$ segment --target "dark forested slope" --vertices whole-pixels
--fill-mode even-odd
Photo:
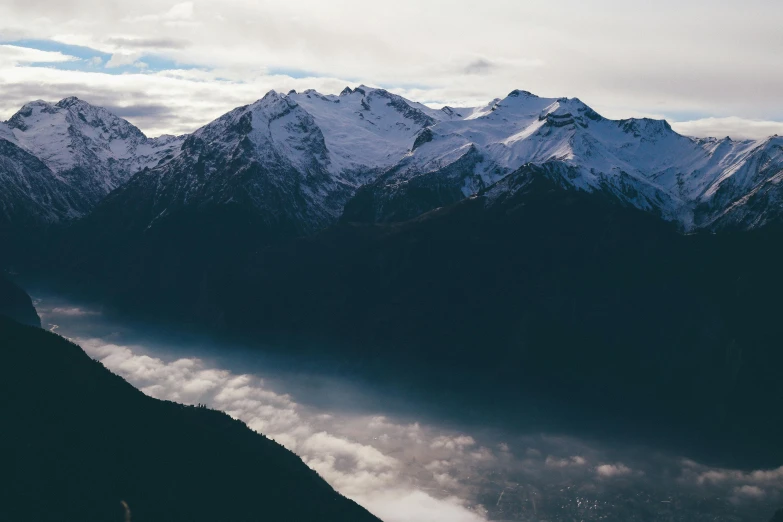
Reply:
[[[523,421],[532,415],[519,405],[538,399],[568,408],[568,425],[590,425],[615,434],[617,423],[650,437],[675,437],[697,451],[756,464],[783,460],[779,437],[783,412],[774,406],[783,400],[783,355],[778,328],[783,290],[783,233],[772,227],[738,233],[684,235],[652,214],[621,204],[609,193],[588,193],[567,188],[571,169],[557,162],[522,168],[479,195],[401,223],[375,224],[342,223],[310,237],[266,242],[253,235],[253,227],[237,228],[210,214],[193,214],[190,219],[168,220],[135,235],[132,243],[102,227],[97,217],[88,223],[96,229],[73,227],[69,241],[53,254],[69,282],[94,286],[101,299],[126,313],[259,342],[272,342],[310,358],[317,355],[403,385],[415,381],[447,397],[467,398],[494,416]]]
[[[0,316],[4,316],[9,317],[21,323],[34,326],[41,326],[40,319],[32,303],[31,299],[24,290],[8,279],[6,275],[0,272]]]
[[[54,334],[0,317],[0,415],[3,427],[0,431],[0,463],[4,486],[0,490],[0,520],[38,522],[72,520],[87,522],[123,521],[122,500],[129,505],[135,522],[294,521],[379,522],[355,503],[339,495],[294,454],[221,412],[156,400],[145,395],[89,357],[79,347]]]

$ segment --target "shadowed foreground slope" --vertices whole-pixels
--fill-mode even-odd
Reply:
[[[221,412],[152,399],[87,356],[79,347],[54,334],[0,317],[0,350],[3,360],[0,378],[0,414],[3,426],[0,432],[0,468],[5,486],[0,491],[0,520],[109,522],[123,520],[121,501],[127,501],[135,521],[227,521],[378,522],[377,518],[336,492],[294,454]]]
[[[4,274],[0,273],[0,316],[4,316],[9,317],[24,324],[41,327],[40,319],[32,303],[31,299],[26,292],[6,277]]]

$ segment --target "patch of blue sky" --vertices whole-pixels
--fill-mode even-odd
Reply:
[[[66,44],[50,40],[43,40],[26,39],[22,40],[0,41],[0,44],[11,45],[50,52],[59,52],[63,54],[84,60],[88,60],[99,57],[106,61],[111,57],[111,54],[102,52],[88,47]]]
[[[113,67],[106,67],[107,62],[111,59],[111,54],[88,47],[66,44],[50,40],[14,40],[12,41],[0,41],[0,44],[10,45],[51,52],[56,52],[76,58],[75,60],[58,62],[35,62],[28,65],[35,67],[48,67],[62,70],[92,72],[99,71],[103,73],[117,75],[122,74],[144,72],[153,72],[178,69],[195,69],[200,67],[190,64],[182,64],[168,58],[157,55],[140,55],[133,64],[124,65]]]

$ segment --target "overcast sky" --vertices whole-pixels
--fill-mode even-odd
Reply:
[[[151,135],[190,132],[232,108],[255,101],[268,91],[313,88],[325,93],[338,93],[345,85],[378,85],[417,101],[435,105],[474,105],[505,95],[516,87],[544,96],[577,96],[606,117],[650,116],[668,119],[680,133],[754,138],[783,132],[783,3],[779,0],[710,1],[704,0],[561,0],[557,2],[522,0],[360,0],[299,0],[295,2],[260,0],[133,0],[3,0],[0,4],[0,120],[10,117],[24,102],[40,98],[53,101],[72,95],[111,108]]]

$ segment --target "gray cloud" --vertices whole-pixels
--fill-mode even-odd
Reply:
[[[777,134],[783,136],[783,121],[765,121],[751,120],[734,117],[726,117],[724,118],[706,118],[692,121],[672,122],[673,129],[682,134],[692,136],[702,137],[706,136],[719,137],[729,136],[733,139],[760,139]]]
[[[112,37],[106,39],[106,43],[117,47],[133,49],[184,49],[192,45],[188,40],[169,38],[128,38]]]
[[[478,58],[478,59],[471,61],[464,69],[465,74],[473,75],[484,74],[489,72],[497,66],[494,63],[486,59],[482,58]]]
[[[177,134],[189,132],[196,128],[200,127],[202,122],[199,118],[186,116],[182,117],[174,111],[172,107],[159,104],[146,104],[142,101],[136,102],[131,101],[127,106],[113,106],[108,103],[104,106],[109,110],[115,114],[134,123],[138,127],[142,129],[146,129],[158,127],[161,123],[172,122],[177,122],[177,125],[171,127]]]
[[[82,316],[99,315],[98,311],[85,309],[81,307],[75,306],[69,307],[56,307],[52,309],[52,314],[66,316]]]
[[[775,0],[750,0],[744,4],[715,6],[702,0],[686,3],[663,0],[652,5],[604,0],[597,5],[573,0],[564,0],[555,9],[543,3],[487,0],[480,11],[463,2],[401,0],[378,16],[372,15],[385,4],[354,0],[334,3],[306,0],[293,4],[267,4],[246,0],[91,2],[84,0],[13,0],[0,4],[0,34],[39,39],[53,38],[114,53],[119,43],[128,51],[152,44],[162,56],[178,63],[198,64],[215,72],[198,82],[230,81],[213,90],[179,78],[172,94],[156,90],[155,103],[178,105],[177,100],[189,100],[202,125],[215,111],[200,107],[205,100],[216,107],[228,97],[247,103],[262,96],[247,95],[247,85],[282,90],[311,87],[337,93],[348,80],[389,87],[416,85],[394,90],[418,100],[455,106],[477,105],[517,88],[548,96],[577,96],[609,118],[655,115],[673,120],[734,117],[764,121],[783,121],[780,93],[783,89],[783,68],[776,67],[783,39],[779,26],[783,5]],[[289,76],[265,74],[275,70],[312,71],[317,77],[303,83]],[[145,132],[179,132],[186,126],[174,117]],[[97,75],[80,74],[84,87],[101,90],[106,82]],[[37,83],[72,84],[73,75],[44,76]],[[115,105],[142,82],[134,80],[135,85],[115,86]],[[16,70],[0,72],[5,84],[25,83]],[[339,80],[339,87],[326,88],[326,78]],[[151,87],[157,80],[146,74]],[[6,100],[0,111],[9,111]]]

